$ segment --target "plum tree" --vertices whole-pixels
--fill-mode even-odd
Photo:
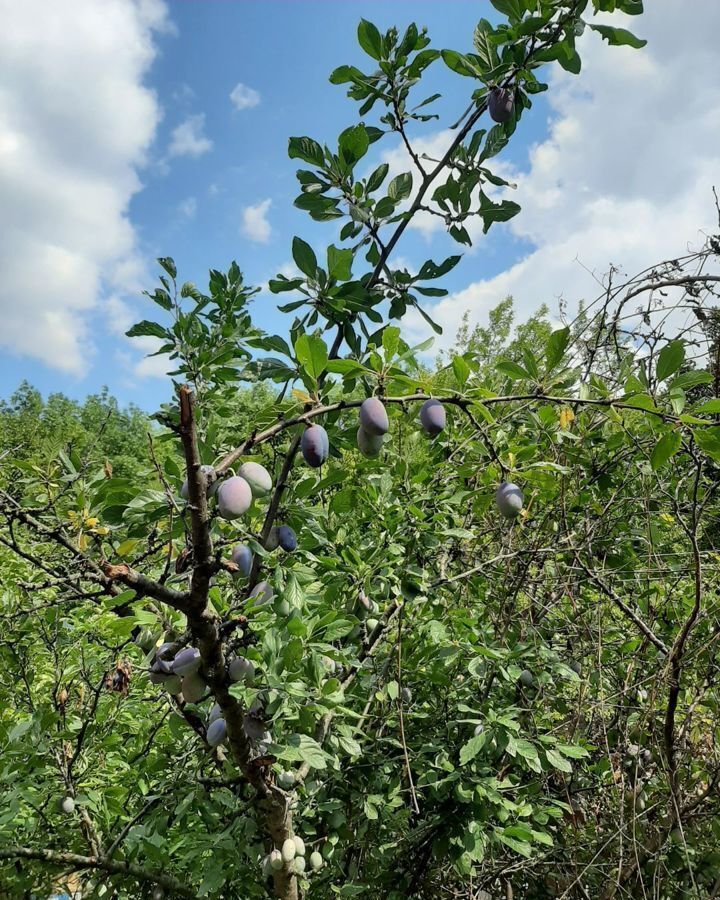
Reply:
[[[272,479],[268,471],[259,463],[253,461],[249,461],[242,464],[238,470],[238,476],[244,478],[250,487],[253,497],[263,497],[269,494],[272,489]]]
[[[219,515],[225,520],[234,520],[244,515],[248,510],[252,502],[252,492],[250,486],[246,480],[239,476],[234,476],[221,483],[217,493],[217,506]]]
[[[313,468],[317,468],[323,465],[327,459],[329,454],[329,438],[326,431],[323,426],[313,423],[303,432],[301,442],[301,451],[306,463]]]
[[[494,87],[489,91],[487,100],[488,104],[488,111],[493,121],[503,124],[507,122],[512,118],[514,106],[514,95],[511,89],[500,87]]]
[[[516,518],[522,510],[524,501],[523,494],[521,490],[516,484],[508,482],[502,482],[496,490],[495,499],[496,505],[502,516],[509,519]]]
[[[180,280],[173,259],[162,257],[156,321],[139,323],[130,333],[157,338],[173,358],[176,397],[151,420],[151,446],[127,478],[118,478],[95,452],[77,455],[73,438],[41,458],[16,452],[0,406],[2,641],[1,781],[9,814],[0,818],[0,894],[36,891],[44,866],[97,870],[118,896],[144,896],[159,883],[173,896],[277,898],[465,896],[483,891],[505,896],[603,896],[609,882],[618,895],[686,896],[706,870],[718,876],[710,827],[692,864],[671,861],[663,835],[680,822],[699,834],[717,811],[718,762],[707,712],[717,706],[711,624],[717,616],[716,538],[718,445],[716,396],[693,394],[712,385],[684,354],[699,327],[676,341],[645,323],[667,280],[679,282],[693,317],[711,284],[696,280],[713,254],[658,267],[653,276],[608,292],[570,324],[540,314],[512,333],[508,306],[476,333],[468,329],[435,365],[409,337],[431,320],[461,254],[400,264],[401,243],[419,212],[442,220],[446,239],[464,245],[520,211],[494,161],[522,127],[548,64],[579,71],[581,4],[551,0],[532,5],[502,0],[499,25],[480,21],[471,53],[434,49],[426,32],[360,25],[359,41],[368,58],[331,75],[360,105],[359,117],[334,140],[292,137],[288,148],[299,169],[297,208],[332,229],[333,244],[292,240],[293,274],[269,279],[269,291],[290,294],[283,334],[266,334],[251,320],[252,295],[237,264],[210,273],[207,290]],[[437,63],[462,76],[468,94],[431,154],[414,147],[434,99],[421,91],[425,69]],[[651,816],[623,808],[629,776],[616,781],[613,752],[634,728],[654,755],[641,774]],[[533,501],[522,528],[505,526],[492,503],[496,485],[514,472]],[[62,834],[72,858],[61,858],[44,812],[59,786],[83,800]],[[216,459],[217,501],[209,503],[201,459]],[[604,16],[600,36],[626,46],[635,39]],[[598,661],[581,683],[567,668],[570,654]],[[638,11],[637,0],[597,0],[597,11]],[[283,519],[302,529],[303,554],[271,554],[296,544]],[[644,891],[645,861],[658,865],[665,882]],[[386,154],[396,143],[409,158],[391,176]],[[498,500],[519,516],[524,502],[505,485]],[[185,473],[192,502],[182,506],[174,495]],[[634,295],[648,300],[637,325],[629,311]],[[311,879],[294,832],[307,841]],[[585,820],[567,797],[580,795]],[[515,100],[502,105],[495,84]],[[272,460],[273,479],[256,460]]]
[[[297,538],[293,529],[289,526],[285,525],[280,525],[277,532],[279,546],[286,552],[293,552],[297,547]]]
[[[359,411],[359,416],[360,426],[366,435],[376,437],[385,435],[389,429],[389,421],[387,412],[381,400],[377,397],[368,397],[361,405]]]
[[[436,399],[430,398],[422,404],[419,415],[421,423],[425,431],[431,436],[435,436],[442,432],[446,425],[446,412],[442,403]]]

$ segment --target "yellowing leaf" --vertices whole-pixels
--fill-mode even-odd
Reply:
[[[559,415],[560,427],[565,430],[575,419],[575,415],[572,409],[563,407],[560,411]]]
[[[292,389],[292,393],[294,397],[302,403],[306,403],[310,401],[310,398],[308,394],[304,392],[297,389]]]

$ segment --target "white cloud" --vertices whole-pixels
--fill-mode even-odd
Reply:
[[[230,99],[235,108],[239,111],[256,107],[260,104],[260,95],[258,91],[242,83],[238,83],[234,88],[230,94]]]
[[[88,370],[94,347],[88,321],[108,290],[134,289],[142,265],[136,247],[136,235],[126,213],[130,199],[141,187],[136,171],[144,163],[160,117],[157,99],[143,83],[155,56],[154,31],[168,29],[165,5],[157,0],[76,0],[71,4],[49,4],[43,0],[0,0],[3,24],[0,37],[0,205],[3,210],[3,237],[0,243],[0,344],[19,354],[32,356],[55,368],[80,376]]]
[[[553,308],[562,295],[572,311],[580,299],[592,299],[601,291],[597,282],[613,263],[629,274],[703,242],[702,230],[716,230],[716,214],[711,191],[720,171],[720,82],[717,78],[717,35],[720,31],[720,5],[712,0],[697,0],[690,18],[685,8],[671,0],[656,0],[641,17],[606,19],[648,38],[648,45],[639,51],[609,46],[588,30],[578,43],[584,66],[578,78],[557,70],[550,81],[551,114],[548,138],[530,149],[528,169],[510,174],[519,184],[510,196],[523,206],[519,215],[504,227],[506,242],[515,237],[531,243],[533,250],[498,276],[476,280],[463,290],[435,304],[430,312],[445,327],[444,344],[451,341],[464,312],[469,309],[473,321],[484,320],[488,311],[508,294],[514,295],[518,312],[523,318],[545,301]],[[407,319],[417,336],[427,334],[427,327],[417,315]],[[492,168],[508,177],[509,168],[494,160]],[[443,225],[440,219],[425,226],[431,231]],[[472,258],[472,264],[483,258],[481,252]]]
[[[167,155],[173,157],[187,156],[193,158],[197,158],[211,150],[214,143],[204,134],[205,114],[198,114],[189,117],[173,129]]]
[[[245,207],[242,211],[242,224],[241,228],[242,234],[251,240],[258,243],[267,243],[270,238],[272,230],[269,222],[267,218],[267,214],[272,202],[269,198],[254,205]]]
[[[178,211],[181,217],[188,220],[194,218],[197,211],[197,200],[194,196],[190,196],[181,202],[178,207]]]

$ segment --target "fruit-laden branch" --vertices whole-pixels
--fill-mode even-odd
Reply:
[[[187,384],[179,388],[180,410],[180,431],[186,463],[193,552],[193,570],[191,579],[190,604],[186,614],[189,628],[195,639],[202,661],[201,672],[221,709],[226,727],[228,743],[235,761],[256,792],[255,806],[262,820],[265,832],[277,849],[294,836],[288,795],[268,781],[264,767],[252,765],[252,746],[244,728],[244,707],[229,691],[229,682],[226,670],[220,618],[208,607],[208,594],[211,577],[215,569],[212,556],[213,550],[210,534],[210,518],[207,501],[207,477],[201,466],[193,393]],[[298,888],[296,874],[286,865],[273,873],[275,894],[283,900],[297,900]]]
[[[36,860],[76,871],[86,869],[102,870],[111,874],[128,876],[151,885],[158,885],[183,897],[196,898],[196,892],[187,888],[185,883],[171,876],[157,872],[153,872],[133,863],[113,860],[102,855],[96,856],[85,856],[73,853],[46,849],[36,849],[18,846],[0,848],[0,860],[5,859],[9,860],[24,859]]]
[[[618,399],[608,398],[585,399],[570,397],[548,395],[538,392],[475,399],[456,395],[437,397],[424,393],[417,393],[404,396],[384,396],[381,401],[385,404],[404,404],[431,399],[445,405],[453,405],[465,410],[475,404],[486,406],[519,402],[536,401],[561,405],[624,409],[649,414],[668,422],[681,423],[680,417],[657,410],[648,410]],[[216,467],[218,474],[223,473],[252,447],[264,443],[283,431],[297,425],[306,423],[314,418],[335,412],[362,406],[365,398],[350,400],[343,400],[315,407],[289,419],[283,419],[261,432],[255,433],[224,457]],[[708,425],[720,424],[708,421]]]

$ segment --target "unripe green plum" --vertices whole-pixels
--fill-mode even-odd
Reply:
[[[358,597],[358,606],[359,610],[358,615],[359,618],[365,618],[369,613],[373,612],[374,606],[373,602],[362,589],[360,591]]]
[[[305,856],[305,847],[304,840],[300,836],[296,835],[293,838],[295,845],[297,855],[301,856]]]
[[[60,811],[66,814],[72,814],[75,809],[75,802],[74,798],[68,795],[62,798],[59,804]]]
[[[316,851],[313,851],[309,858],[310,865],[313,870],[317,871],[321,869],[323,865],[323,858],[320,852]]]
[[[183,698],[190,703],[198,703],[202,698],[206,692],[207,688],[205,683],[199,673],[192,673],[183,677],[181,682]]]
[[[230,679],[234,682],[244,682],[247,684],[251,684],[255,676],[255,668],[252,661],[238,655],[230,661],[229,668],[229,673]]]
[[[234,476],[222,482],[218,490],[217,497],[217,506],[219,515],[225,520],[234,520],[245,514],[252,504],[252,492],[250,486],[246,480],[239,476]]]
[[[443,431],[446,425],[446,412],[442,403],[435,399],[431,398],[423,403],[419,415],[421,423],[425,431],[431,436],[435,436]]]
[[[370,634],[376,629],[379,623],[378,619],[372,618],[366,619],[366,625],[367,633]]]
[[[519,683],[525,687],[531,687],[534,683],[534,676],[530,670],[527,669],[522,671],[519,677]]]
[[[174,675],[183,676],[193,674],[199,670],[201,663],[200,651],[193,647],[186,647],[177,654],[172,663],[172,671]]]
[[[320,467],[327,460],[329,453],[329,439],[327,433],[323,427],[316,424],[311,424],[303,433],[301,440],[301,449],[304,460],[310,466],[314,468]]]
[[[264,605],[272,600],[274,596],[274,591],[271,585],[266,581],[261,581],[255,586],[250,595],[250,599],[254,601],[253,605],[258,606]]]
[[[412,702],[412,693],[410,687],[403,687],[401,693],[401,698],[404,703],[409,704]]]
[[[276,550],[279,545],[279,540],[278,527],[274,525],[270,530],[264,545],[266,550],[270,552]]]
[[[278,871],[283,868],[284,862],[282,855],[280,851],[275,848],[270,854],[270,866],[274,871]]]
[[[206,736],[209,746],[216,747],[225,742],[227,735],[227,726],[224,718],[217,718],[207,728]]]
[[[286,617],[290,615],[291,609],[290,604],[284,596],[278,596],[273,607],[276,614],[281,617]]]
[[[356,439],[358,448],[363,455],[368,458],[373,458],[379,455],[382,449],[384,440],[383,435],[376,435],[368,434],[361,425],[357,431]]]
[[[304,873],[306,866],[306,862],[304,856],[297,856],[293,862],[294,871],[299,875]]]
[[[291,862],[296,857],[296,846],[294,841],[292,838],[288,838],[282,843],[281,852],[283,861],[287,863]]]
[[[279,526],[277,531],[278,535],[278,541],[281,548],[286,552],[293,552],[297,547],[297,538],[293,529],[290,526],[284,525]]]
[[[239,544],[234,547],[231,554],[232,562],[239,568],[239,573],[246,577],[250,575],[253,562],[253,552],[247,545]]]
[[[477,725],[476,726],[474,730],[474,736],[478,736],[484,732],[484,725],[481,723]]]
[[[504,517],[510,519],[517,517],[520,513],[522,509],[524,500],[523,494],[519,487],[514,483],[502,482],[497,489],[495,497],[497,508]]]
[[[279,787],[280,787],[284,790],[291,790],[295,783],[295,777],[293,773],[288,771],[281,771],[277,776],[276,780]]]
[[[493,121],[501,124],[509,121],[513,113],[514,101],[514,96],[513,91],[506,88],[495,87],[488,93],[488,111]]]
[[[387,412],[381,400],[376,397],[371,397],[362,402],[359,412],[359,418],[361,427],[367,435],[374,436],[383,436],[389,431],[389,422]]]
[[[250,487],[253,497],[263,497],[270,493],[272,489],[272,479],[265,467],[258,463],[251,461],[242,464],[238,471],[238,476],[244,478]]]

